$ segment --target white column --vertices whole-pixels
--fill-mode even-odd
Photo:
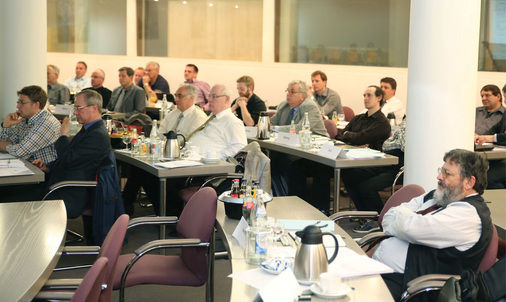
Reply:
[[[421,185],[426,191],[436,188],[436,169],[441,166],[444,153],[455,148],[473,150],[473,142],[476,94],[478,53],[478,42],[480,22],[480,1],[440,0],[412,0],[411,4],[408,75],[407,115],[405,172],[405,183],[415,183]]]
[[[15,111],[17,96],[16,92],[25,86],[32,85],[38,85],[45,89],[47,88],[46,64],[47,42],[47,5],[45,0],[19,0],[15,1],[0,1],[0,71],[0,122],[3,122],[7,114]]]

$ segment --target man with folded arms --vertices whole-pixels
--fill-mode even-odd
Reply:
[[[427,274],[448,274],[459,275],[468,268],[476,272],[491,241],[493,228],[489,210],[482,196],[487,184],[487,176],[488,162],[480,155],[471,151],[455,149],[448,152],[444,155],[444,165],[439,169],[437,189],[391,209],[384,215],[382,225],[385,234],[391,236],[379,244],[373,255],[373,259],[380,261],[393,269],[395,273],[382,275],[395,300],[399,300],[408,282],[419,276]]]
[[[64,104],[69,101],[70,95],[69,89],[64,85],[57,82],[58,80],[59,72],[60,72],[59,68],[54,65],[47,65],[47,88],[48,100],[51,105]]]
[[[121,113],[125,113],[125,120],[135,113],[144,113],[145,105],[145,98],[144,91],[133,83],[133,78],[134,72],[132,68],[128,67],[123,67],[119,69],[119,78],[120,86],[114,89],[111,96],[110,102],[107,108],[108,110]]]
[[[265,102],[259,98],[256,94],[253,93],[254,89],[254,81],[252,77],[248,76],[243,76],[236,80],[239,97],[233,101],[231,108],[232,112],[235,112],[239,119],[243,120],[244,124],[247,126],[255,126],[258,122],[260,112],[266,111]]]
[[[40,86],[27,86],[18,91],[17,111],[9,114],[1,125],[0,132],[0,152],[6,153],[31,161],[38,159],[48,162],[53,162],[56,158],[56,152],[53,143],[58,139],[60,132],[60,123],[51,113],[44,109],[47,101],[47,94]]]
[[[498,86],[494,85],[485,85],[481,90],[480,94],[482,99],[483,106],[476,108],[475,131],[476,134],[481,135],[487,134],[488,130],[490,129],[500,121],[506,109],[502,104],[502,97],[501,92]]]

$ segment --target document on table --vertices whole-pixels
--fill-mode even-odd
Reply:
[[[321,228],[322,231],[328,231],[333,232],[335,228],[334,227],[334,222],[330,220],[298,220],[282,219],[278,219],[277,221],[284,224],[283,225],[285,230],[303,230],[306,226],[311,225],[315,225]]]
[[[383,158],[385,157],[385,153],[372,149],[368,148],[358,148],[354,149],[348,149],[346,155],[348,158],[355,159],[359,159],[378,158]]]
[[[18,159],[2,159],[4,160],[0,160],[0,177],[17,176],[28,175],[32,175],[35,173],[29,169],[29,168],[25,166],[24,162]]]
[[[6,153],[0,153],[0,160],[7,159],[15,159],[16,157],[10,154]]]
[[[204,163],[188,160],[176,160],[172,161],[155,163],[154,166],[169,169],[185,167],[200,166],[204,165],[202,164]]]

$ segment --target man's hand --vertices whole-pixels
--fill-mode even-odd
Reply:
[[[61,130],[60,132],[61,136],[68,136],[68,135],[70,131],[70,121],[68,117],[65,117],[62,122],[61,126]]]
[[[20,118],[20,112],[18,111],[14,113],[9,113],[3,123],[3,128],[8,128],[12,126],[20,123],[25,120],[24,118]]]
[[[46,173],[48,172],[48,169],[46,163],[38,159],[32,162],[33,165],[37,167],[41,170]]]
[[[308,89],[308,96],[309,98],[313,97],[313,90],[312,86],[309,86]]]
[[[143,81],[143,85],[147,83],[148,84],[150,84],[150,77],[148,75],[144,75],[142,79]]]
[[[487,142],[490,143],[494,142],[494,135],[482,135],[484,136],[475,135],[475,143],[479,145],[484,145],[482,144]]]
[[[248,99],[244,97],[239,97],[238,99],[237,97],[236,104],[243,110],[247,105]]]

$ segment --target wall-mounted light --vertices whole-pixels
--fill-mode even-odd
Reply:
[[[213,5],[213,3],[209,3],[209,6],[212,7]]]

